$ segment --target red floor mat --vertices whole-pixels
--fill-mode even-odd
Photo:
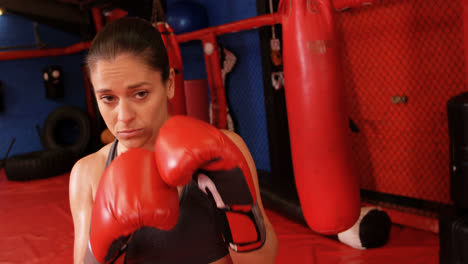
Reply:
[[[19,263],[72,263],[73,243],[73,225],[70,212],[68,198],[68,186],[69,174],[49,179],[27,182],[11,182],[7,180],[2,169],[0,176],[0,263]]]
[[[2,169],[0,176],[0,264],[35,263],[72,263],[73,245],[73,229],[68,200],[68,174],[49,179],[30,182],[8,182]],[[353,249],[334,240],[322,237],[313,233],[308,229],[279,215],[269,209],[267,212],[278,234],[280,246],[276,263],[282,264],[297,263],[314,263],[319,264],[338,263],[355,264],[359,263],[376,264],[394,263],[403,264],[407,263],[415,264],[419,263],[430,264],[438,263],[438,236],[428,232],[394,226],[391,234],[389,243],[383,248],[362,251]]]

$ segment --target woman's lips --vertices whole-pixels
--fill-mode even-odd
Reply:
[[[118,131],[118,133],[122,139],[127,139],[135,137],[140,135],[143,131],[143,129],[127,129],[129,130],[124,130]]]

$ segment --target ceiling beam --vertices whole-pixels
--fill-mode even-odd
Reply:
[[[78,6],[69,4],[61,3],[51,0],[40,0],[42,1],[34,0],[2,0],[0,2],[0,6],[8,12],[23,14],[27,16],[40,17],[46,18],[52,20],[69,23],[76,24],[80,24],[85,25],[90,23],[89,18],[87,11],[82,9]]]

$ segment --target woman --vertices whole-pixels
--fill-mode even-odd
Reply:
[[[159,129],[169,117],[168,108],[168,100],[174,96],[174,72],[169,66],[167,54],[160,33],[147,21],[136,18],[123,18],[107,24],[92,42],[87,58],[88,69],[100,112],[108,128],[116,138],[114,143],[107,145],[98,151],[79,160],[72,169],[70,181],[70,204],[75,228],[74,255],[74,264],[83,263],[89,235],[91,212],[98,184],[106,166],[117,156],[131,148],[144,148],[153,151],[155,142]],[[183,259],[192,259],[205,263],[274,263],[278,246],[276,235],[264,211],[258,194],[258,200],[267,231],[266,242],[260,249],[247,253],[237,253],[227,248],[222,242],[222,238],[216,231],[216,227],[207,226],[203,229],[197,224],[204,221],[203,217],[212,216],[211,207],[206,204],[211,201],[195,186],[191,184],[179,189],[181,214],[184,222],[184,232],[176,232],[163,236],[155,231],[140,232],[132,239],[127,252],[127,258],[131,258],[139,252],[148,252],[144,263],[151,263],[151,256],[157,256],[159,263],[170,263],[188,262]],[[242,151],[252,171],[256,171],[254,162],[245,144],[239,136],[229,131],[223,131]],[[198,238],[198,242],[194,243],[188,255],[180,256],[180,249],[171,250],[170,245],[183,245],[184,240]],[[196,256],[197,248],[210,251],[206,256]],[[259,194],[257,175],[253,174],[255,186]],[[206,223],[213,223],[213,218]]]

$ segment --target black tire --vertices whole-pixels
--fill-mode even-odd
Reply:
[[[91,136],[91,130],[89,117],[84,111],[77,107],[73,106],[63,106],[54,110],[47,118],[44,125],[42,139],[43,146],[47,149],[71,149],[75,154],[80,155],[84,153],[88,146]],[[56,134],[58,129],[63,122],[69,122],[68,125],[78,129],[78,136],[74,142],[64,142],[60,140],[60,135]]]
[[[71,150],[65,149],[59,149],[55,150],[47,150],[17,155],[10,158],[5,161],[5,173],[9,181],[25,181],[48,178],[60,175],[70,171],[77,159],[77,156]]]

